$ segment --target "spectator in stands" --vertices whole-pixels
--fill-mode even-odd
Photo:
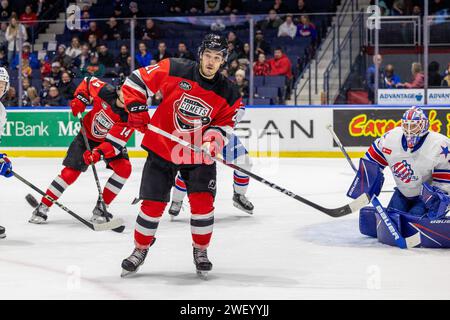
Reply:
[[[153,58],[152,54],[149,51],[148,53],[146,45],[144,42],[140,42],[142,43],[139,43],[138,51],[135,56],[135,57],[137,64],[138,67],[144,67],[148,66]]]
[[[0,50],[0,67],[5,67],[6,69],[9,65],[7,58],[7,55],[4,50]]]
[[[169,58],[172,56],[167,50],[167,48],[165,42],[161,42],[158,44],[158,48],[154,56],[155,60],[158,62],[164,59]]]
[[[27,91],[30,88],[32,88],[30,80],[31,79],[25,78],[22,79],[22,83],[23,93],[21,98],[22,100],[22,104],[23,106],[27,106],[31,105],[31,101],[29,99]]]
[[[235,76],[235,82],[238,87],[240,93],[243,98],[248,98],[249,94],[249,85],[248,80],[245,79],[245,71],[240,69],[236,71]]]
[[[42,101],[43,101],[47,98],[49,90],[52,85],[52,80],[50,77],[47,77],[43,78],[42,86],[40,91],[39,92],[39,96],[41,100]]]
[[[228,42],[228,50],[227,48],[228,56],[227,63],[229,64],[233,61],[238,59],[239,55],[239,54],[235,49],[233,42]]]
[[[107,23],[106,22],[106,27],[104,31],[103,40],[113,41],[116,40],[120,40],[122,37],[122,29],[117,20],[115,17],[110,17]]]
[[[35,9],[36,7],[36,13],[38,17],[42,17],[43,14],[49,10],[52,5],[49,2],[48,4],[48,0],[38,0]]]
[[[23,88],[24,92],[23,91],[22,105],[25,106],[32,106],[33,104],[33,100],[36,100],[36,98],[39,98],[36,88],[31,86],[29,86],[25,89],[26,88]]]
[[[269,76],[286,76],[286,98],[290,97],[292,82],[293,82],[292,65],[290,59],[285,55],[280,47],[279,47],[274,50],[274,57],[268,61],[270,67],[270,71]]]
[[[121,5],[116,5],[118,4],[114,5],[114,11],[112,17],[114,17],[118,22],[121,26],[122,28],[123,22],[124,21],[120,20],[124,18],[123,6]]]
[[[26,29],[31,28],[36,26],[37,24],[37,20],[38,18],[36,13],[35,13],[30,5],[29,5],[25,7],[25,12],[20,15],[20,22],[22,22],[25,26]]]
[[[129,19],[125,20],[125,24],[129,24],[131,19],[135,19],[136,23],[136,27],[139,23],[139,18],[146,16],[139,10],[138,3],[133,1],[131,2],[130,3],[128,9],[129,9],[127,13],[126,12],[126,17],[129,18]]]
[[[250,62],[250,47],[249,43],[245,43],[243,47],[243,51],[239,54],[238,59],[240,65],[248,65]]]
[[[81,45],[78,37],[73,37],[71,41],[71,45],[66,49],[66,55],[73,59],[76,59],[81,53]]]
[[[1,0],[0,5],[0,21],[8,21],[11,17],[11,15],[13,11],[10,5],[8,0]]]
[[[84,69],[86,68],[88,63],[89,63],[90,55],[91,51],[89,45],[87,44],[83,44],[81,47],[81,53],[75,61],[74,63],[78,68],[79,70]]]
[[[107,48],[106,44],[101,44],[98,48],[98,55],[99,63],[104,65],[105,67],[109,68],[114,67],[114,58],[112,54],[110,53],[108,47]]]
[[[233,43],[235,49],[238,53],[242,52],[243,48],[243,44],[241,40],[237,37],[236,33],[232,31],[230,31],[227,35],[227,39],[228,43]]]
[[[6,36],[6,32],[8,25],[6,22],[1,22],[0,25],[0,48],[6,50],[8,41],[7,42]]]
[[[221,72],[221,73],[225,78],[229,78],[229,77],[228,69],[227,68],[223,68]]]
[[[234,76],[236,72],[239,68],[239,63],[237,59],[230,61],[230,63],[228,69],[228,73],[230,77],[234,77]]]
[[[87,11],[83,11],[81,15],[80,24],[80,31],[83,33],[88,32],[89,30],[90,17],[90,13]],[[83,35],[83,39],[87,39],[87,35],[86,37]]]
[[[293,39],[294,39],[297,33],[297,27],[293,22],[293,16],[291,15],[287,15],[286,18],[285,22],[282,24],[280,26],[278,30],[278,37],[290,37]]]
[[[422,9],[420,5],[414,5],[412,11],[412,15],[417,16],[422,16],[423,12],[422,14]]]
[[[75,91],[77,86],[73,83],[72,78],[68,72],[63,72],[61,77],[61,81],[59,83],[57,87],[60,93],[61,97],[67,101],[71,100],[73,99],[73,95]]]
[[[379,88],[382,88],[383,84],[384,75],[384,71],[381,66],[383,59],[381,55],[378,55],[373,57],[373,64],[367,69],[366,74],[366,84],[368,92],[368,98],[371,103],[374,103],[375,99],[375,80],[376,66],[378,66],[378,76],[379,74],[378,80]]]
[[[189,1],[184,1],[186,2],[186,6],[187,12],[193,15],[195,15],[200,14],[203,10],[203,1],[201,0],[191,0]]]
[[[272,76],[286,76],[287,80],[291,80],[293,76],[292,71],[292,67],[291,62],[287,56],[285,55],[280,47],[279,47],[274,50],[274,56],[273,58],[268,60],[268,63],[270,67],[270,71],[269,75]]]
[[[392,64],[388,64],[384,69],[384,84],[383,88],[387,88],[389,89],[396,88],[398,83],[400,83],[400,79],[399,76],[394,73],[394,68]]]
[[[120,48],[120,51],[118,55],[115,59],[115,66],[116,68],[120,68],[127,65],[127,60],[130,55],[128,47],[126,45],[122,45]]]
[[[96,51],[98,46],[99,45],[97,36],[94,34],[90,34],[88,38],[88,43],[90,52],[91,51]]]
[[[30,87],[27,91],[28,98],[30,102],[30,106],[34,107],[38,107],[41,106],[41,101],[38,93],[36,88],[32,87]]]
[[[3,100],[1,100],[5,107],[18,106],[18,99],[16,89],[12,86],[11,85],[8,91],[2,99]]]
[[[70,69],[73,63],[73,59],[69,56],[66,53],[66,45],[62,44],[61,43],[58,47],[57,52],[55,56],[52,61],[53,62],[59,62],[62,68],[67,69],[65,70]]]
[[[47,57],[41,59],[39,62],[40,62],[40,66],[41,78],[48,77],[50,76],[51,72],[51,64],[49,61],[48,56],[45,56]]]
[[[131,58],[132,60],[131,56],[128,56],[126,60],[126,64],[120,66],[118,72],[120,77],[121,76],[128,76],[130,75],[132,70],[131,69]]]
[[[24,42],[22,48],[22,59],[24,63],[27,63],[30,68],[34,69],[38,69],[39,67],[39,62],[35,53],[31,52],[31,44],[28,42]],[[16,69],[18,69],[19,65],[19,54],[16,54],[13,59],[12,63],[11,64],[11,68]]]
[[[270,66],[268,62],[266,61],[266,57],[264,53],[260,53],[259,52],[257,61],[254,63],[253,67],[254,75],[257,76],[266,76],[270,74]]]
[[[298,32],[298,36],[300,37],[307,38],[309,37],[313,43],[314,43],[317,37],[317,31],[315,25],[310,21],[309,16],[303,14],[300,18],[300,22],[298,26],[297,25]]]
[[[271,9],[268,14],[267,18],[257,25],[259,25],[259,26],[262,30],[269,29],[277,30],[279,27],[283,22],[283,21],[278,15],[276,11],[277,10]]]
[[[380,15],[383,16],[390,16],[391,14],[391,12],[388,6],[385,1],[381,0],[380,0],[378,5],[380,9]]]
[[[219,12],[221,8],[221,1],[219,0],[204,0],[204,13],[206,14],[217,15]]]
[[[89,62],[86,67],[86,68],[81,70],[82,77],[86,76],[90,76],[101,77],[105,74],[105,67],[103,64],[99,63],[99,60],[98,53],[94,52],[92,53],[91,53]]]
[[[424,76],[423,69],[421,63],[415,62],[413,63],[412,64],[411,68],[412,78],[413,76],[412,82],[399,83],[397,87],[410,88],[424,88]]]
[[[97,22],[95,21],[90,21],[89,24],[89,29],[83,33],[85,41],[89,41],[91,35],[95,35],[96,36],[96,40],[101,39],[102,39],[103,35],[103,33],[97,25]]]
[[[406,14],[406,5],[405,0],[396,0],[393,2],[392,9],[392,15],[397,16],[401,16]]]
[[[155,23],[153,19],[147,19],[145,23],[145,26],[141,28],[138,38],[139,38],[144,41],[152,40],[156,40],[161,38],[161,31],[157,25]]]
[[[60,62],[56,61],[51,64],[51,72],[49,76],[51,83],[57,85],[61,79],[62,71]]]
[[[254,46],[255,50],[255,55],[256,57],[259,53],[263,53],[267,54],[270,53],[271,50],[269,44],[264,40],[264,36],[262,31],[257,29],[255,37],[255,42]]]
[[[178,45],[178,50],[174,57],[178,58],[182,58],[196,61],[196,58],[194,54],[188,50],[186,45],[184,42],[180,42]]]
[[[10,23],[6,31],[6,38],[8,42],[8,61],[11,63],[14,56],[18,48],[18,43],[19,35],[22,39],[22,41],[26,41],[28,38],[26,30],[24,26],[22,25],[19,26],[18,20],[14,17],[10,18]],[[20,28],[20,33],[19,31]]]
[[[450,87],[450,63],[448,63],[447,68],[444,73],[442,77],[442,81],[441,86],[444,87]]]
[[[64,100],[60,95],[58,88],[55,86],[51,86],[49,90],[49,92],[46,99],[43,102],[43,104],[47,107],[58,106],[62,106],[68,104]]]
[[[438,62],[434,61],[431,61],[428,67],[428,86],[431,87],[440,87],[442,82],[442,78],[439,72],[439,70],[440,66]]]
[[[288,9],[286,5],[284,4],[282,0],[274,0],[274,5],[273,3],[272,9],[276,11],[278,14],[285,13],[289,10],[286,9]]]
[[[298,0],[297,3],[297,8],[296,13],[302,14],[306,14],[311,12],[309,8],[305,3],[305,0]]]

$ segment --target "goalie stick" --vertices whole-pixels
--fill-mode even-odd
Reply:
[[[102,231],[111,230],[119,227],[123,225],[123,221],[120,219],[114,219],[106,223],[98,224],[94,224],[84,219],[72,211],[68,208],[51,197],[37,187],[35,185],[28,181],[17,173],[13,171],[13,175],[19,180],[53,203],[82,223],[91,229],[95,231]],[[33,196],[33,199],[30,198],[28,194],[26,198],[28,202],[32,206],[38,202]]]
[[[111,221],[107,215],[107,210],[105,202],[104,202],[102,190],[98,176],[95,165],[92,161],[90,165],[91,165],[99,195],[98,201],[99,200],[103,208],[105,214],[105,218],[107,222]],[[92,151],[84,128],[82,118],[83,120],[81,113],[78,113],[78,117],[81,125],[81,128],[80,128],[86,148],[90,153]],[[123,225],[119,227],[112,230],[119,233],[120,233],[124,231],[125,227]]]
[[[226,162],[222,157],[214,157],[205,150],[198,146],[193,145],[188,142],[170,134],[159,128],[149,124],[148,129],[184,146],[198,153],[202,152],[213,159],[235,170],[237,170],[247,175],[269,187],[282,193],[322,212],[330,216],[335,218],[344,216],[358,210],[369,203],[368,195],[363,194],[355,200],[348,204],[338,208],[325,208],[294,193],[286,189],[281,187],[274,183],[270,182],[259,176],[234,164]]]
[[[384,209],[375,194],[370,201],[375,209],[376,213],[389,231],[398,247],[402,249],[413,248],[421,243],[420,232],[418,232],[410,237],[404,238],[401,234],[396,226]],[[357,170],[348,154],[340,140],[334,131],[331,125],[328,125],[327,127],[336,143],[352,168],[356,172]]]

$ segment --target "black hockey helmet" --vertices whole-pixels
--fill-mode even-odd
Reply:
[[[205,36],[198,50],[198,56],[200,57],[204,50],[207,49],[222,52],[224,59],[227,60],[228,50],[228,43],[226,39],[222,36],[218,34],[210,33]]]

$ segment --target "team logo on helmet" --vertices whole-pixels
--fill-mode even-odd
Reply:
[[[92,128],[91,132],[94,137],[97,138],[101,139],[105,137],[114,124],[114,122],[103,110],[99,110],[101,111],[94,115],[94,118],[92,122]]]
[[[192,87],[190,83],[186,81],[182,81],[179,83],[179,87],[183,90],[184,90],[188,91],[192,89]]]
[[[414,170],[412,169],[410,164],[405,160],[398,162],[392,166],[392,171],[394,176],[398,178],[405,183],[408,183],[412,181],[417,181],[418,177],[414,175]]]
[[[196,130],[202,128],[202,126],[208,125],[211,121],[210,115],[211,115],[213,108],[201,99],[197,97],[189,95],[184,92],[180,99],[175,101],[174,106],[174,120],[175,126],[179,131],[186,132],[191,132]]]

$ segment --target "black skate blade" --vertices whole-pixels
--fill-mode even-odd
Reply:
[[[253,215],[253,211],[251,209],[251,211],[246,209],[237,203],[235,202],[233,202],[233,205],[237,208],[243,211],[248,214]]]
[[[111,229],[114,231],[118,233],[122,233],[125,229],[125,226],[121,225],[123,226],[117,227],[119,228]]]
[[[6,233],[2,233],[1,235],[0,233],[0,239],[2,239],[6,238]]]
[[[123,269],[122,268],[121,277],[122,278],[127,278],[132,276],[137,273],[138,269],[134,271],[130,271]]]
[[[140,202],[141,199],[137,198],[135,198],[132,202],[132,203],[130,204],[135,205]]]
[[[25,197],[25,198],[28,203],[29,204],[34,208],[38,207],[39,205],[39,203],[33,195],[29,194],[28,193]]]

